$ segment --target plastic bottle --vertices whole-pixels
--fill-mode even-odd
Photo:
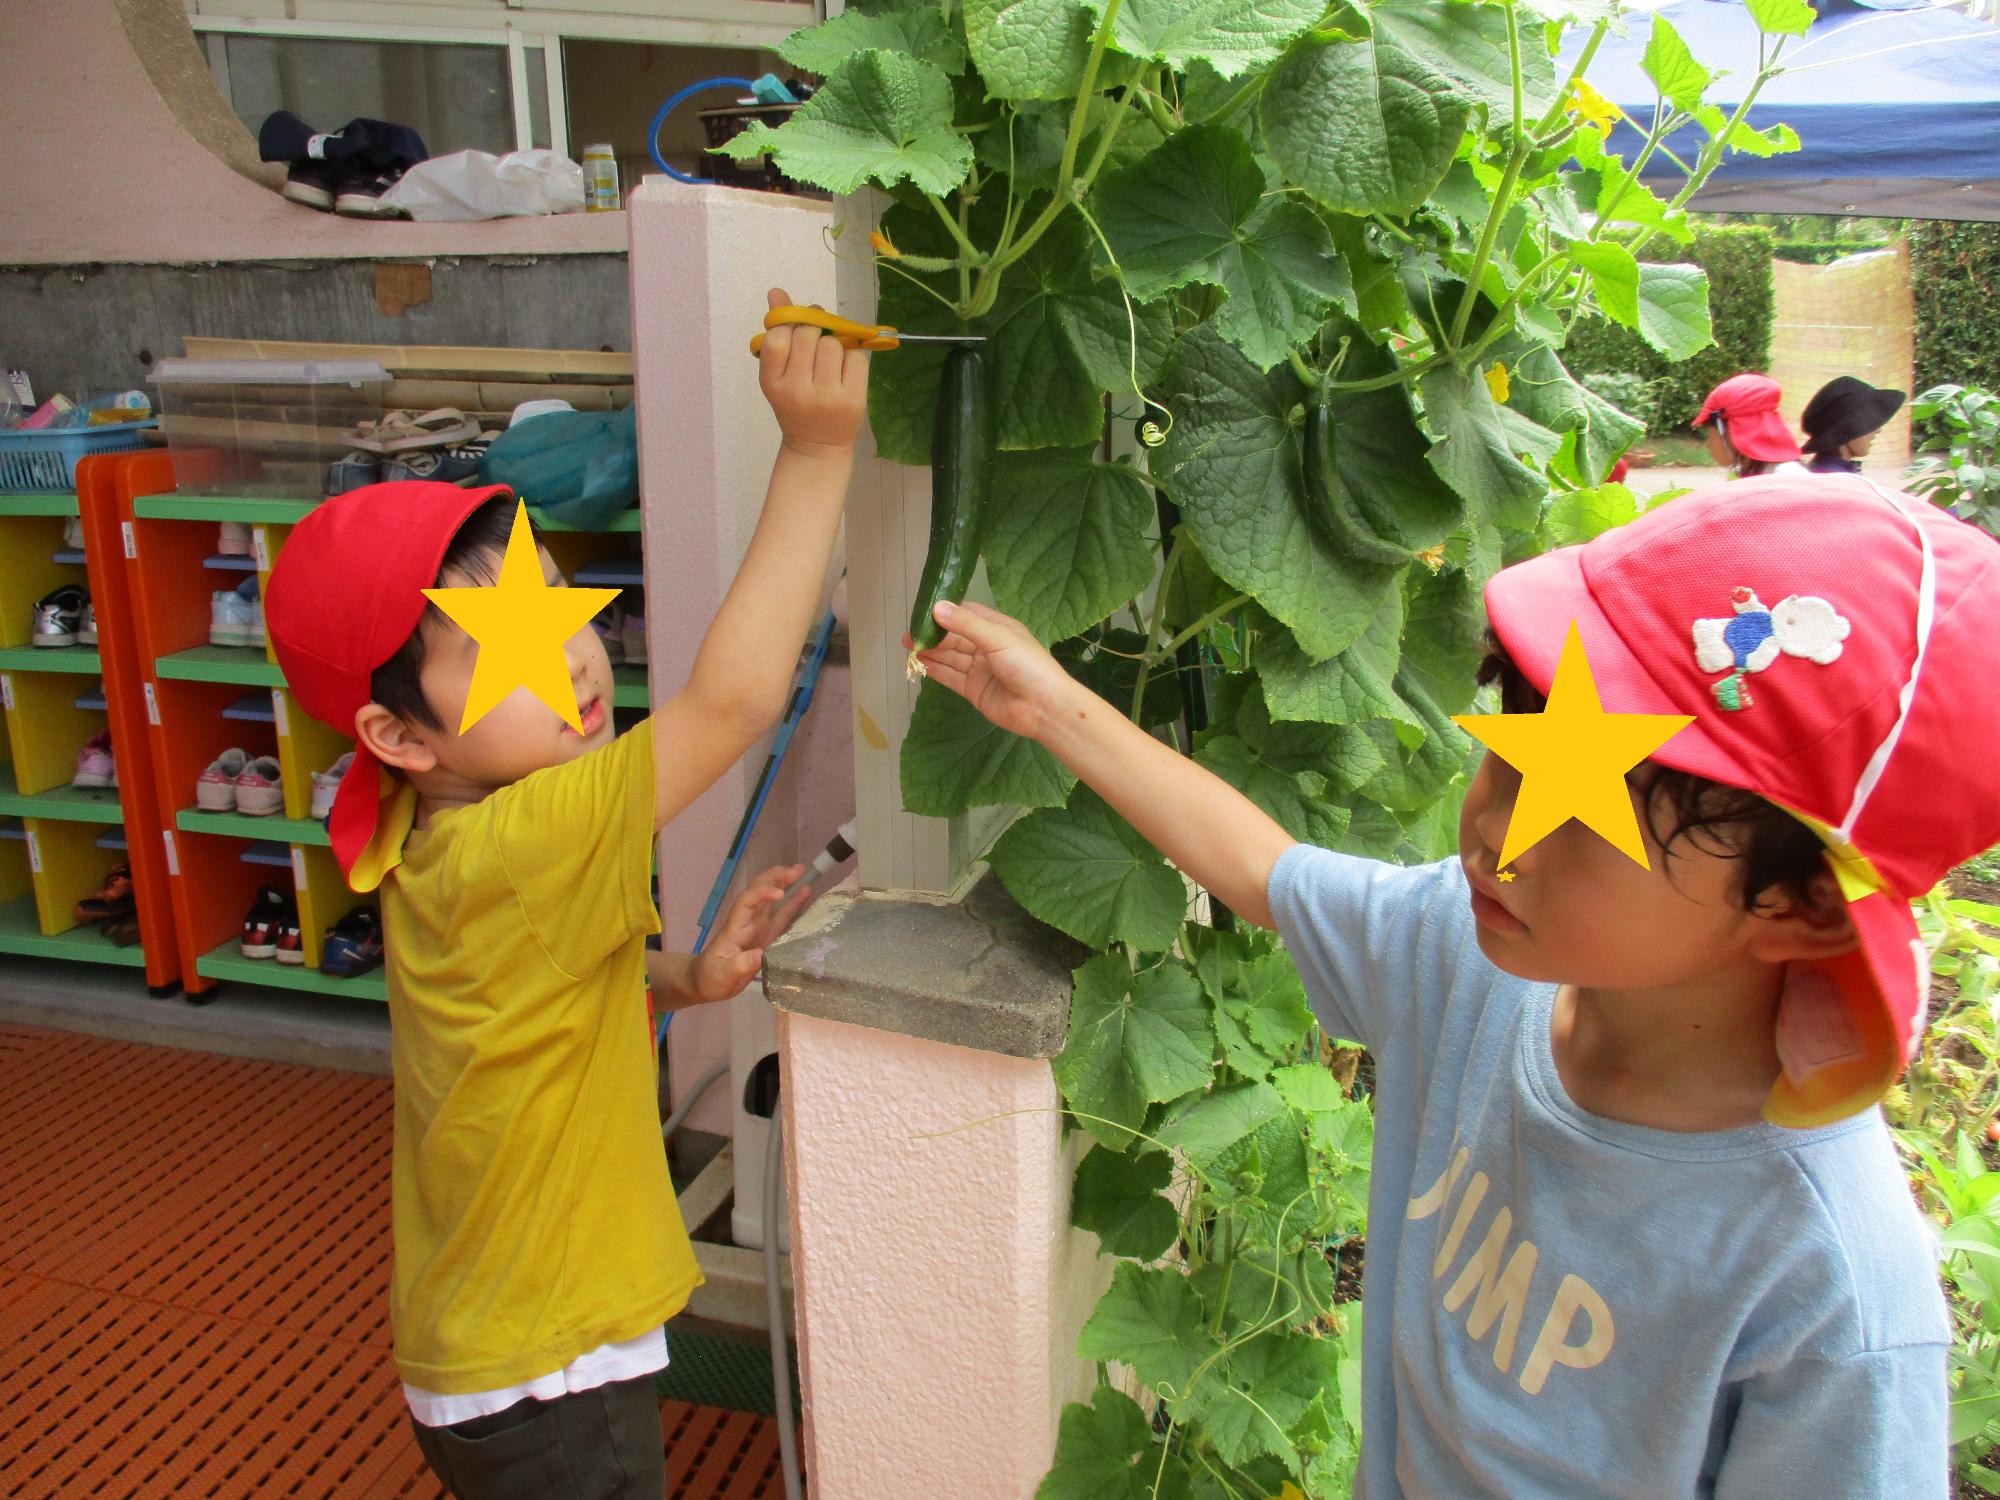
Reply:
[[[610,144],[592,144],[585,148],[582,165],[584,174],[586,210],[590,212],[616,211],[621,208],[620,176],[613,148]]]

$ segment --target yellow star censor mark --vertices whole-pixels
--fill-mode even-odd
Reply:
[[[525,688],[574,729],[582,731],[573,682],[565,656],[565,643],[618,594],[617,589],[552,587],[545,580],[524,503],[520,503],[496,583],[492,586],[425,589],[425,596],[475,640],[479,648],[459,733],[463,734],[517,687]]]
[[[1540,714],[1454,715],[1454,721],[1521,774],[1521,783],[1498,862],[1503,867],[1573,817],[1644,867],[1650,868],[1624,775],[1693,721],[1693,716],[1607,713],[1603,711],[1576,625],[1572,621],[1544,709]]]

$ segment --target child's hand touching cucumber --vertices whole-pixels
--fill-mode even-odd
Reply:
[[[929,676],[965,698],[994,725],[1037,741],[1055,755],[1172,860],[1236,912],[1259,925],[1271,926],[1267,888],[1272,865],[1293,841],[1276,822],[1229,784],[1155,739],[1068,674],[1020,622],[982,605],[938,603],[933,615],[946,632],[943,642],[919,654]]]

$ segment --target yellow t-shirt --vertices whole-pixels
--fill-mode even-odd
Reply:
[[[656,787],[650,726],[642,725],[606,748],[534,774],[472,806],[442,813],[404,842],[400,864],[382,886],[395,1089],[392,1316],[396,1359],[404,1382],[443,1395],[509,1387],[561,1369],[585,1351],[638,1336],[679,1312],[701,1279],[671,1185],[660,1129],[655,1064],[644,998],[646,936],[660,929],[649,889]]]

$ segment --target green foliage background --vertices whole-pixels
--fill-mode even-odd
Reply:
[[[1653,412],[1634,412],[1655,433],[1685,431],[1714,385],[1734,374],[1769,368],[1774,318],[1773,262],[1778,244],[1772,230],[1761,226],[1707,224],[1696,221],[1691,247],[1654,242],[1641,251],[1641,257],[1687,259],[1703,267],[1709,281],[1715,343],[1678,365],[1667,360],[1633,332],[1597,315],[1581,317],[1565,349],[1567,362],[1578,373],[1634,372],[1655,383],[1658,404]]]
[[[1909,228],[1916,321],[1915,395],[1945,382],[2000,392],[2000,224],[1916,220]]]

